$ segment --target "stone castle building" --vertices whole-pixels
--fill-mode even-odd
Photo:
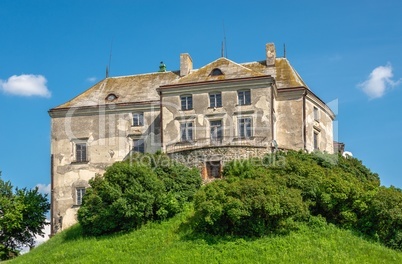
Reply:
[[[51,191],[51,213],[53,234],[76,223],[76,215],[89,181],[97,173],[102,174],[106,167],[117,161],[125,160],[132,152],[155,152],[159,150],[190,165],[198,166],[204,180],[220,177],[221,168],[225,160],[263,155],[277,149],[285,149],[333,152],[333,121],[335,117],[330,108],[315,94],[308,87],[286,58],[277,58],[274,44],[268,43],[266,47],[266,60],[246,63],[237,63],[222,57],[198,69],[193,69],[193,63],[189,54],[180,54],[180,71],[167,71],[162,63],[159,72],[126,76],[106,78],[73,99],[48,111],[51,118]]]

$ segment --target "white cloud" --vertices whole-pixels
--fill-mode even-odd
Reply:
[[[51,228],[50,224],[46,224],[42,230],[44,232],[44,236],[43,237],[38,235],[35,236],[35,246],[37,246],[47,241],[49,238]],[[46,221],[49,222],[49,220]]]
[[[46,185],[47,184],[37,184],[36,187],[37,187],[39,192],[43,194],[49,194],[50,192],[50,184]]]
[[[96,82],[97,78],[95,77],[89,77],[85,80],[88,82],[92,83]]]
[[[43,237],[39,235],[35,235],[34,239],[35,243],[35,247],[47,241],[51,237],[49,237],[51,229],[51,228],[50,224],[46,224],[42,230],[44,233]],[[23,254],[28,253],[30,249],[28,249],[30,248],[25,246],[19,249],[21,250],[20,253]],[[49,223],[50,223],[48,219],[47,221]]]
[[[46,85],[47,81],[45,77],[41,75],[25,74],[18,76],[14,75],[9,78],[5,81],[0,79],[0,87],[4,92],[15,95],[24,96],[38,96],[47,98],[51,98],[51,94]]]
[[[389,63],[385,66],[379,66],[372,71],[369,76],[368,79],[363,82],[358,84],[358,85],[363,91],[370,99],[380,98],[384,95],[386,91],[400,84],[401,80],[395,81],[392,80],[393,75],[391,63],[390,65]]]
[[[344,151],[342,155],[342,156],[346,158],[350,157],[354,157],[353,156],[352,152],[348,151]]]

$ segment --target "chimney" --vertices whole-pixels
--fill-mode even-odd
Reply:
[[[266,46],[266,65],[269,66],[273,66],[275,65],[276,55],[275,47],[274,43],[267,43]]]
[[[181,54],[180,55],[180,76],[182,77],[187,75],[192,71],[193,67],[193,63],[191,58],[189,54],[187,53],[183,53]]]

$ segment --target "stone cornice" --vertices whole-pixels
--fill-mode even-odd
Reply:
[[[274,79],[269,75],[265,75],[267,76],[262,76],[246,78],[241,78],[225,80],[218,80],[202,82],[180,84],[164,85],[157,89],[161,95],[177,95],[185,93],[206,92],[221,90],[231,90],[248,89],[265,87],[270,86],[274,83]]]
[[[66,108],[54,108],[48,111],[49,114],[52,118],[72,116],[86,116],[108,114],[115,113],[125,113],[135,111],[149,112],[150,111],[160,111],[160,100],[156,101],[136,102],[131,103],[113,104],[108,104],[88,106],[81,106]]]

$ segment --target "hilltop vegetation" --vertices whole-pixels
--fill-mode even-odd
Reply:
[[[80,224],[58,235],[26,256],[19,257],[16,263],[38,262],[42,254],[47,254],[44,263],[57,262],[75,263],[116,262],[167,263],[240,263],[248,262],[303,263],[331,262],[346,263],[401,263],[402,253],[393,250],[402,250],[402,191],[398,188],[380,186],[379,176],[372,172],[357,159],[319,153],[290,152],[266,155],[263,159],[253,159],[229,162],[225,165],[222,179],[200,187],[198,172],[171,161],[163,154],[139,156],[134,160],[117,163],[109,168],[103,177],[98,176],[93,180],[79,212]]]
[[[297,263],[376,263],[402,263],[402,254],[382,246],[377,243],[369,242],[357,236],[353,232],[339,229],[332,225],[314,226],[302,225],[298,230],[285,235],[270,235],[259,238],[241,238],[233,236],[218,236],[195,234],[189,225],[188,221],[194,213],[191,208],[187,208],[185,211],[166,221],[160,223],[150,222],[138,229],[124,234],[117,234],[98,237],[83,236],[81,226],[77,225],[57,235],[44,244],[40,245],[29,253],[10,261],[11,264],[26,263],[58,263],[62,264],[89,263],[167,263],[175,264],[202,263],[212,264],[217,263],[284,263],[288,264]]]
[[[149,221],[154,221],[168,219],[181,211],[185,203],[191,201],[194,195],[201,185],[201,180],[198,170],[189,168],[168,158],[166,154],[157,153],[153,155],[135,155],[129,160],[115,163],[107,169],[103,176],[98,175],[89,181],[90,187],[87,191],[82,205],[78,213],[78,219],[83,228],[84,235],[101,235],[130,230],[137,228]]]
[[[246,160],[234,160],[226,164],[223,173],[223,179],[206,185],[198,191],[201,182],[197,172],[171,160],[162,153],[139,155],[128,161],[117,163],[108,168],[105,174],[90,181],[90,187],[77,216],[86,235],[100,235],[131,230],[139,227],[149,221],[160,221],[171,217],[180,212],[186,202],[194,200],[195,215],[190,222],[195,232],[217,235],[234,235],[244,237],[259,237],[271,234],[284,234],[297,229],[300,223],[326,222],[355,231],[374,241],[378,241],[391,248],[402,250],[402,194],[401,189],[381,187],[378,175],[372,172],[357,159],[320,153],[309,153],[289,151]]]
[[[214,182],[205,186],[195,196],[195,214],[194,223],[197,230],[213,234],[233,234],[243,236],[261,236],[273,233],[285,233],[298,228],[299,223],[320,222],[326,222],[334,224],[342,228],[355,231],[374,241],[378,241],[391,248],[402,250],[402,191],[394,187],[381,187],[378,175],[372,172],[357,159],[319,153],[286,152],[266,157],[262,159],[252,159],[245,161],[232,161],[225,166],[224,173],[224,180]]]

